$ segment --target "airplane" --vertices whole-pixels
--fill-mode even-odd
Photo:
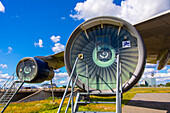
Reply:
[[[121,78],[121,94],[131,89],[140,79],[144,71],[146,63],[156,64],[158,63],[157,69],[159,70],[163,69],[166,65],[170,65],[170,10],[167,11],[132,25],[126,21],[122,19],[116,17],[106,16],[96,17],[88,20],[79,25],[72,33],[69,38],[66,45],[65,51],[60,52],[52,55],[44,56],[27,57],[20,60],[16,67],[16,71],[17,77],[22,81],[16,81],[13,83],[21,82],[21,83],[17,90],[9,100],[6,104],[1,112],[3,112],[6,108],[16,93],[24,83],[41,83],[47,80],[51,80],[51,85],[54,75],[54,70],[58,69],[65,66],[70,77],[69,84],[71,79],[77,81],[75,82],[77,86],[85,91],[95,94],[100,95],[98,96],[104,95],[117,94],[116,98],[119,102],[115,105],[120,109],[121,96],[119,94],[119,80],[116,78]],[[60,112],[63,101],[62,101],[58,110],[58,113]],[[4,98],[7,95],[3,95]],[[78,79],[76,78],[81,75]]]
[[[87,64],[94,65],[90,68],[91,78],[91,88],[100,91],[108,91],[116,86],[109,82],[115,82],[115,76],[111,76],[116,73],[115,69],[117,50],[127,55],[131,54],[128,58],[122,57],[122,75],[124,76],[123,81],[124,92],[128,91],[131,88],[138,82],[144,70],[145,63],[158,64],[157,70],[163,69],[166,65],[170,65],[170,10],[167,11],[132,25],[128,28],[129,24],[124,21],[115,17],[98,17],[88,20],[84,23],[78,26],[73,32],[67,42],[65,51],[60,52],[55,54],[46,56],[42,56],[28,57],[23,59],[18,63],[16,71],[19,79],[24,80],[28,83],[39,83],[53,78],[54,74],[53,70],[66,66],[69,76],[70,74],[75,60],[78,55],[82,55],[83,58],[90,56],[89,61],[87,60]],[[113,44],[108,42],[116,39],[110,39],[110,36],[96,36],[96,40],[100,39],[100,43],[96,42],[97,43],[90,42],[92,35],[102,34],[105,31],[100,30],[106,27],[105,32],[109,32],[109,29],[114,31],[118,35],[122,35],[120,40],[123,42],[114,43],[113,47],[114,46],[120,46],[115,49],[107,45],[111,45]],[[76,72],[85,73],[85,68],[83,64],[79,62]],[[83,89],[84,87],[86,90],[86,85],[82,85],[86,82],[84,79],[80,79],[76,85]],[[90,51],[92,55],[84,55],[78,50],[77,46],[79,46],[81,50],[85,54]],[[74,37],[78,37],[81,33],[80,32],[81,30],[84,34],[78,39],[74,39]],[[86,41],[90,43],[87,47],[82,47],[85,45]],[[123,36],[123,32],[127,32],[127,36]],[[35,65],[33,69],[28,66]],[[112,22],[115,26],[108,25]],[[128,24],[124,28],[121,26]],[[111,56],[111,58],[106,58],[106,56]],[[92,45],[95,49],[91,50]],[[96,29],[96,33],[92,32]],[[100,54],[100,56],[96,56],[98,55],[98,51]],[[92,59],[95,63],[91,63]],[[102,53],[105,56],[101,57]],[[103,86],[98,84],[105,84]],[[94,64],[98,65],[97,68]],[[102,47],[103,51],[100,51]],[[85,39],[82,38],[84,35]],[[93,27],[96,25],[98,27]],[[135,26],[136,30],[133,28]],[[133,60],[136,58],[138,60]],[[72,41],[74,42],[72,45]],[[126,53],[131,52],[128,54]],[[140,55],[136,54],[142,54]]]

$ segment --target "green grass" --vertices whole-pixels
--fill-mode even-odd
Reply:
[[[5,113],[56,113],[58,109],[59,105],[61,101],[61,99],[55,98],[55,103],[52,102],[52,98],[51,97],[45,100],[31,102],[15,103],[11,103],[7,108],[5,111]],[[137,94],[135,93],[170,93],[170,87],[154,88],[136,88],[136,87],[123,94],[122,106],[123,106]],[[79,107],[79,111],[115,111],[115,105],[113,104],[88,104],[86,105],[82,105]],[[109,102],[115,101],[115,97],[105,97],[91,96],[91,100],[94,101],[111,101]],[[62,108],[61,113],[64,113],[68,99],[69,98],[66,98]],[[69,111],[68,113],[70,113],[70,108]]]

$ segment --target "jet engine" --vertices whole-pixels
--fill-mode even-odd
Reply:
[[[27,83],[40,83],[46,80],[50,80],[54,77],[54,73],[53,69],[49,67],[47,63],[40,59],[33,57],[35,58],[31,57],[26,57],[19,61],[19,63],[17,65],[16,72],[19,79]]]
[[[71,72],[76,59],[79,55],[83,56],[83,62],[80,60],[78,60],[78,64],[76,65],[76,69],[74,73],[74,78],[77,74],[86,75],[86,64],[88,65],[89,81],[89,86],[91,91],[103,93],[114,92],[116,91],[116,80],[117,56],[119,53],[120,59],[120,70],[122,82],[123,92],[127,91],[135,85],[139,80],[143,73],[146,62],[146,51],[144,43],[142,39],[137,31],[131,24],[126,21],[119,18],[106,16],[101,16],[103,17],[98,17],[88,20],[81,24],[74,30],[70,36],[66,45],[65,54],[65,65],[69,75]],[[87,81],[85,77],[78,77],[77,86],[87,91]]]

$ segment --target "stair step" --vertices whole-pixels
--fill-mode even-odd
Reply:
[[[117,113],[115,112],[101,112],[89,111],[78,111],[73,113]]]
[[[116,104],[116,102],[102,102],[94,101],[90,101],[82,102],[78,101],[77,104],[88,104],[92,103],[99,104]]]

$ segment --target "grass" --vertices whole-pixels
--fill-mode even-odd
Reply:
[[[44,100],[38,101],[29,102],[15,103],[11,103],[7,108],[5,111],[5,113],[56,113],[58,109],[59,105],[61,101],[61,99],[55,98],[55,102],[52,102],[52,98],[51,97],[49,98]],[[170,87],[163,87],[159,88],[134,88],[127,92],[123,94],[122,106],[123,106],[137,94],[135,93],[170,93]],[[80,105],[79,110],[80,111],[115,111],[115,105],[113,104],[87,104],[85,105]],[[91,96],[91,100],[94,101],[108,101],[112,102],[115,101],[115,97],[107,97]],[[68,98],[66,98],[62,108],[61,113],[64,113],[65,109],[67,104]],[[69,111],[68,113],[70,113],[70,108]]]

